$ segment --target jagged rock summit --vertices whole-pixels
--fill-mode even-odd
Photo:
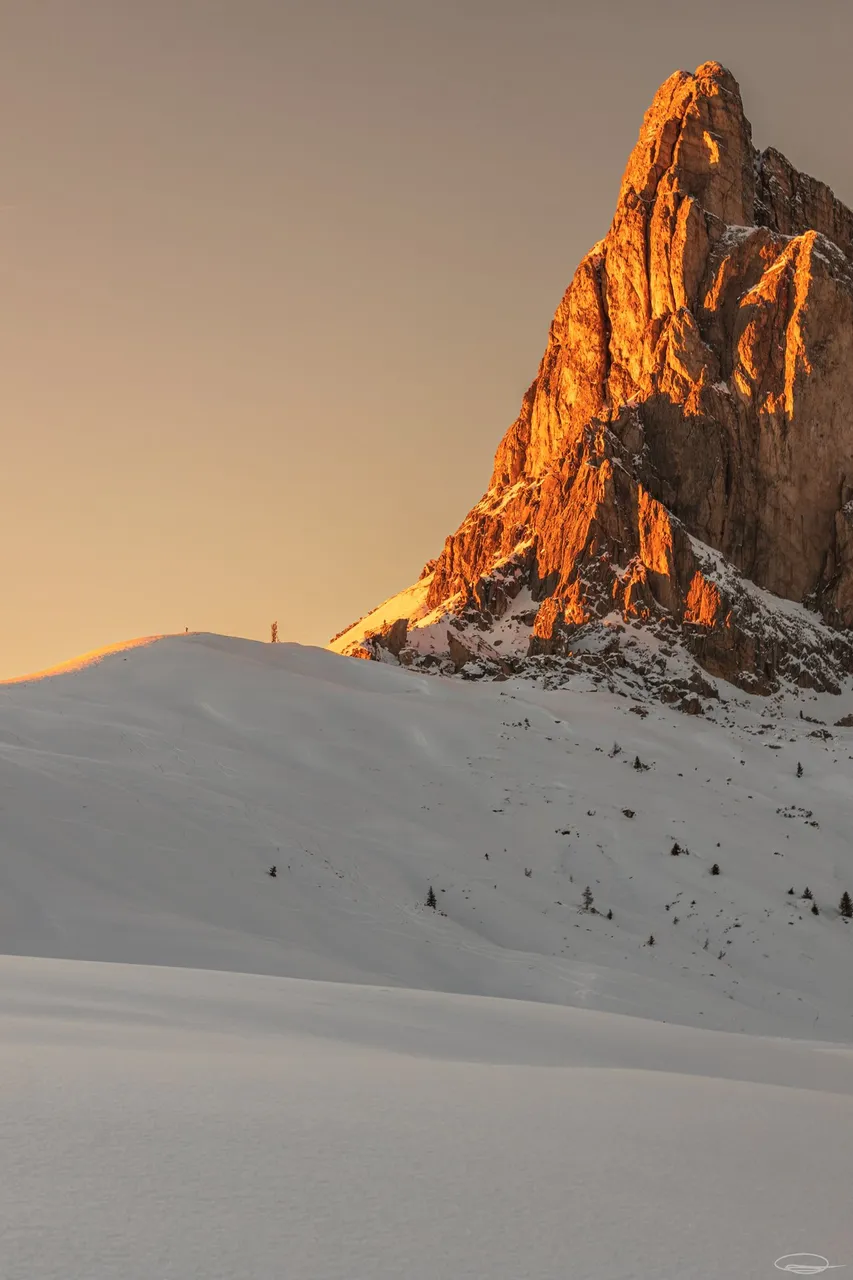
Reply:
[[[612,226],[580,264],[556,312],[539,372],[497,451],[490,487],[414,585],[335,638],[331,647],[352,655],[478,676],[541,669],[555,678],[584,664],[608,679],[615,662],[667,683],[681,660],[680,678],[700,690],[710,687],[695,667],[761,694],[785,681],[832,690],[853,663],[853,384],[853,215],[825,185],[799,172],[776,150],[755,151],[738,84],[726,68],[712,62],[669,77],[655,96],[625,171]]]

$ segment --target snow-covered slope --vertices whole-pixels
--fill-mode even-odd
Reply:
[[[775,1260],[798,1249],[817,1252],[833,1264],[853,1263],[848,1219],[853,1157],[845,1137],[853,1120],[852,1051],[656,1024],[602,1013],[467,997],[181,970],[0,958],[0,1221],[3,1280],[480,1280],[705,1280],[773,1276]]]
[[[853,1159],[843,1137],[853,1119],[853,1052],[850,1041],[852,928],[833,907],[852,879],[849,730],[815,724],[850,710],[844,698],[706,700],[705,718],[603,692],[439,679],[319,651],[192,635],[125,646],[0,690],[0,950],[0,1031],[0,1269],[5,1280],[400,1280],[636,1280],[770,1274],[781,1255],[811,1251],[791,1265],[853,1262],[846,1220]],[[809,884],[820,913],[798,896]]]
[[[844,889],[853,890],[851,830],[851,730],[832,727],[850,699],[806,694],[800,703],[742,695],[708,703],[704,718],[606,693],[440,680],[321,651],[189,635],[121,650],[81,669],[0,688],[0,950],[14,954],[199,967],[539,1000],[731,1030],[849,1040],[853,1026],[853,929],[835,909]],[[580,910],[584,887],[591,889],[595,911]],[[821,914],[800,896],[808,885]],[[424,905],[433,885],[439,910]]]

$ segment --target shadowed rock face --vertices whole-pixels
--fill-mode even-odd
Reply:
[[[745,674],[770,687],[783,656],[756,636],[751,607],[738,590],[737,575],[787,600],[809,603],[835,628],[853,625],[853,216],[825,185],[797,172],[778,151],[756,152],[735,78],[717,63],[706,63],[692,75],[676,72],[656,93],[625,171],[615,215],[606,237],[583,259],[557,310],[539,372],[499,447],[488,492],[449,539],[434,566],[423,610],[459,617],[483,631],[526,586],[537,606],[527,642],[529,655],[568,652],[575,628],[610,613],[678,626],[697,659],[716,674],[739,681]],[[715,582],[694,540],[720,553],[737,572]],[[398,625],[393,647],[405,653]]]

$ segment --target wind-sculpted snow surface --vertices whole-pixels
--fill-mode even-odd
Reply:
[[[401,1280],[641,1280],[772,1276],[774,1260],[795,1250],[815,1251],[835,1263],[853,1264],[849,1219],[853,1069],[850,1050],[709,1032],[580,1010],[449,995],[182,970],[0,958],[0,1189],[3,1280]]]
[[[852,878],[849,729],[818,723],[846,699],[720,698],[703,721],[657,703],[571,688],[450,682],[302,648],[190,635],[120,649],[58,675],[0,687],[0,947],[0,1019],[0,1272],[5,1280],[519,1280],[681,1280],[771,1275],[776,1260],[797,1250],[853,1266],[849,1226],[853,1061],[850,1039],[852,926],[835,907]]]
[[[852,926],[837,911],[843,891],[853,892],[851,769],[853,730],[833,725],[853,698],[811,694],[794,700],[747,696],[720,682],[700,718],[635,697],[593,692],[582,673],[571,688],[552,691],[527,681],[480,684],[431,679],[389,666],[351,662],[320,650],[189,635],[119,651],[84,669],[0,688],[0,950],[8,953],[244,971],[547,1001],[730,1030],[849,1041],[853,1027]],[[437,909],[425,906],[432,886]]]

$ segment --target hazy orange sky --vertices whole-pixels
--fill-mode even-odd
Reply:
[[[773,144],[853,203],[853,159],[849,139],[853,5],[847,0],[717,0],[713,3],[545,0],[0,0],[0,376],[3,441],[2,549],[4,605],[0,676],[16,675],[126,637],[186,627],[266,638],[275,617],[283,638],[318,644],[417,576],[486,485],[492,453],[536,370],[552,313],[581,255],[607,230],[625,161],[654,90],[671,71],[718,58],[739,77],[758,146]]]

